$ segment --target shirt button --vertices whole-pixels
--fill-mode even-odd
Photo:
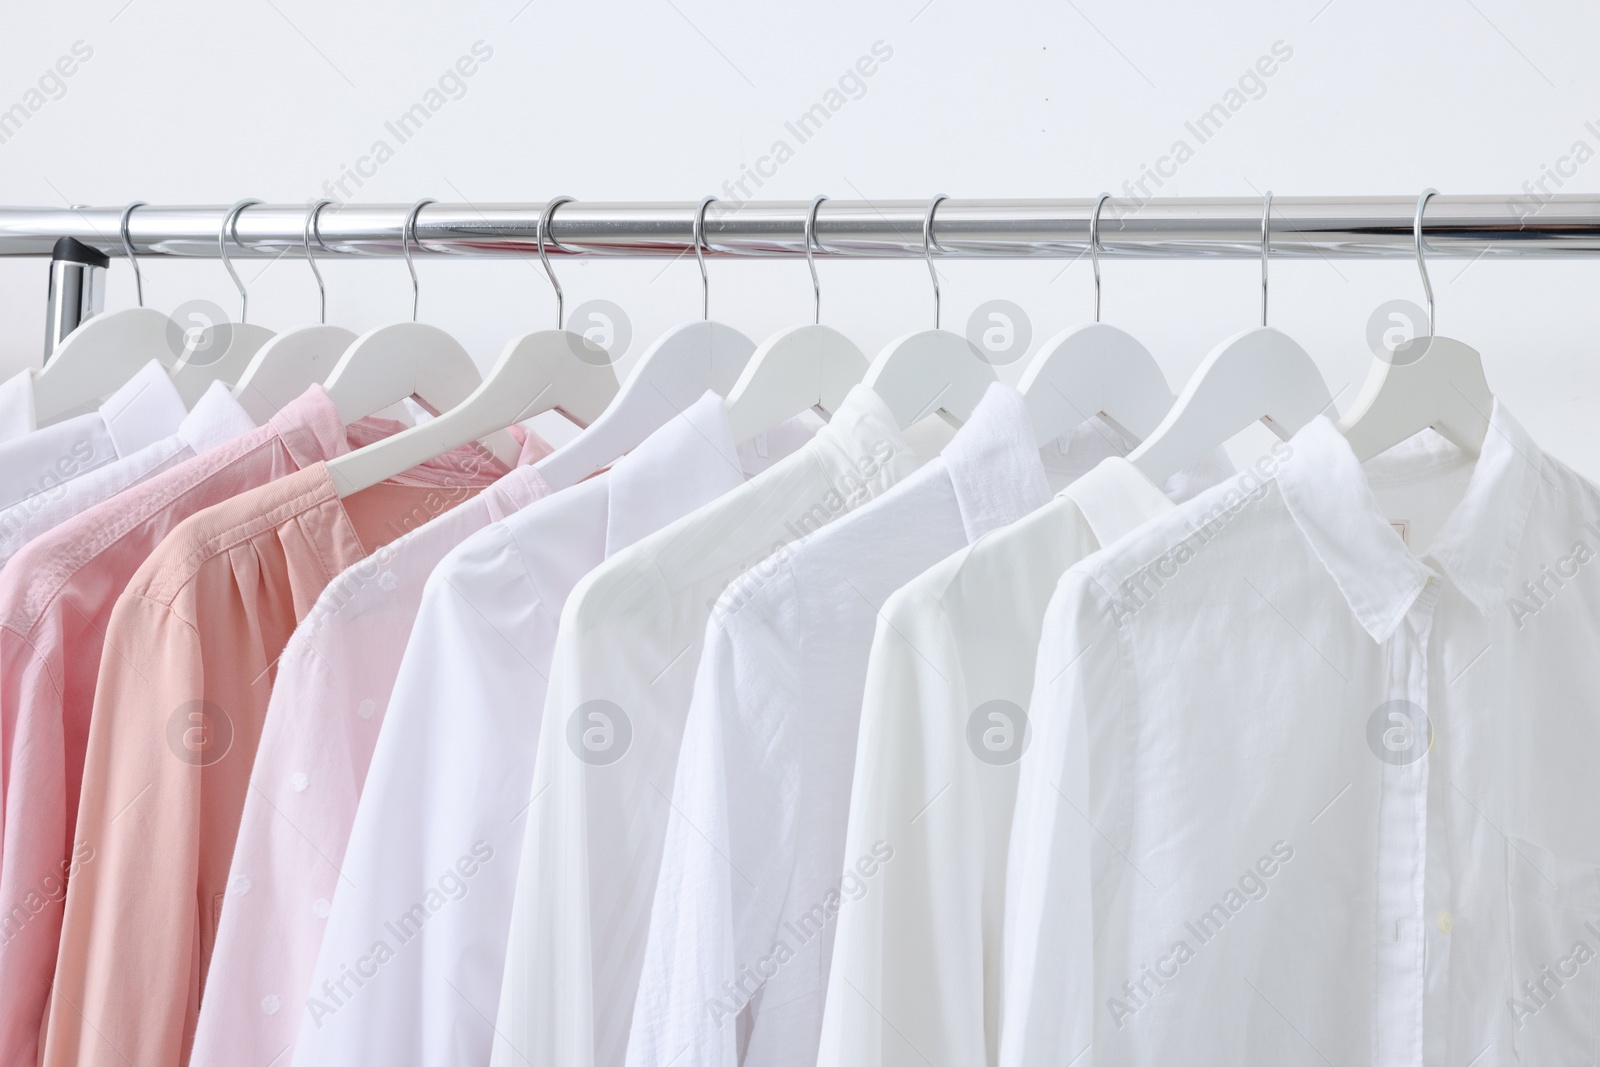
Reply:
[[[1448,911],[1441,911],[1437,917],[1437,926],[1440,931],[1447,934],[1451,932],[1453,925],[1453,919],[1451,915]]]

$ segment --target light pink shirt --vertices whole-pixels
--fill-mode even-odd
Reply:
[[[68,883],[42,1062],[57,1067],[174,1067],[187,1061],[243,803],[277,661],[293,630],[330,580],[403,532],[474,495],[507,469],[481,450],[461,449],[341,501],[323,462],[193,514],[169,534],[135,573],[111,612],[89,731],[75,840],[85,855]]]
[[[0,1064],[32,1064],[56,959],[67,873],[96,854],[88,843],[72,846],[82,771],[105,630],[116,599],[141,563],[174,527],[198,510],[349,449],[346,432],[325,392],[314,386],[263,426],[216,447],[75,516],[23,546],[0,573],[0,812],[0,1053]],[[377,438],[379,431],[372,424],[357,424],[348,434],[351,444]]]
[[[473,498],[383,547],[332,581],[295,631],[280,659],[230,868],[227,897],[203,994],[192,1059],[195,1064],[251,1066],[286,1061],[300,1020],[300,998],[309,983],[361,791],[427,579],[442,558],[471,535],[549,494],[549,486],[531,466],[521,466]],[[539,437],[527,438],[520,461],[526,465],[552,451]]]

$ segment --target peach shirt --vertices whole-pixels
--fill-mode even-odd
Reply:
[[[340,501],[323,462],[236,497],[186,519],[141,566],[112,610],[90,728],[74,848],[93,851],[68,881],[58,961],[41,1062],[55,1067],[181,1065],[188,1057],[250,773],[279,657],[295,627],[334,576],[417,524],[469,498],[508,470],[470,445]]]

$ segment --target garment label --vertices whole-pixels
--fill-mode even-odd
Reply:
[[[1396,521],[1391,521],[1390,525],[1400,537],[1404,545],[1409,548],[1409,520],[1398,520]]]

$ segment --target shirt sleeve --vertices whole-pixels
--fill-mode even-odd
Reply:
[[[82,856],[72,850],[72,814],[77,798],[77,776],[69,776],[66,736],[73,729],[60,691],[45,660],[28,641],[8,628],[0,628],[0,732],[9,770],[2,765],[4,825],[0,833],[0,991],[0,1063],[36,1063],[38,1040],[56,961],[66,884]]]
[[[957,710],[964,688],[948,631],[937,614],[914,608],[908,596],[896,594],[885,605],[871,646],[857,747],[845,855],[847,861],[877,866],[865,893],[840,911],[826,996],[819,1066],[985,1062],[982,1027],[983,953],[981,926],[969,913],[982,908],[983,870],[970,860],[966,842],[982,832],[963,737],[939,724],[966,720]],[[963,1033],[962,1021],[973,1017],[972,997],[977,998],[977,1033]]]
[[[222,901],[197,899],[201,804],[207,767],[225,757],[232,738],[228,693],[210,690],[205,683],[197,632],[165,605],[127,593],[116,604],[109,623],[90,728],[76,837],[93,854],[68,883],[57,967],[42,1062],[53,1067],[124,1067],[128,1063],[181,1063],[187,1056],[201,985],[201,940],[210,941]]]
[[[551,622],[525,578],[516,581],[501,570],[468,575],[448,556],[429,577],[366,777],[309,987],[289,1007],[300,1020],[292,1063],[297,1067],[367,1063],[426,1065],[487,1062],[504,964],[506,939],[542,709]],[[483,533],[503,543],[510,538],[493,527]]]
[[[1073,569],[1062,578],[1045,616],[1029,716],[1034,733],[1031,749],[1021,761],[1006,880],[1004,1005],[999,1062],[1002,1067],[1075,1059],[1092,1043],[1095,1015],[1093,903],[1090,891],[1091,855],[1099,843],[1123,840],[1121,822],[1128,814],[1091,808],[1090,767],[1097,777],[1120,774],[1113,757],[1123,749],[1106,734],[1135,719],[1115,713],[1131,702],[1132,691],[1124,672],[1118,631],[1098,587],[1088,575]],[[1143,877],[1124,862],[1118,877]]]
[[[729,613],[709,620],[676,772],[661,871],[658,875],[642,974],[627,1051],[628,1067],[648,1067],[675,1059],[716,1067],[738,1067],[742,1032],[751,1050],[765,1045],[758,1005],[793,1001],[794,989],[775,990],[779,976],[819,980],[826,973],[818,939],[804,943],[779,929],[796,848],[796,806],[802,802],[796,734],[804,729],[805,689],[785,621],[752,618],[755,609],[732,600]],[[792,610],[797,597],[780,594],[772,598]],[[784,571],[768,580],[792,583]]]
[[[355,808],[350,734],[319,722],[354,708],[330,708],[332,694],[341,691],[326,660],[314,651],[304,632],[297,631],[279,664],[232,859],[223,910],[197,1025],[194,1057],[195,1063],[267,1062],[292,1045],[299,1016],[296,1010],[317,951],[344,844],[337,812]]]

